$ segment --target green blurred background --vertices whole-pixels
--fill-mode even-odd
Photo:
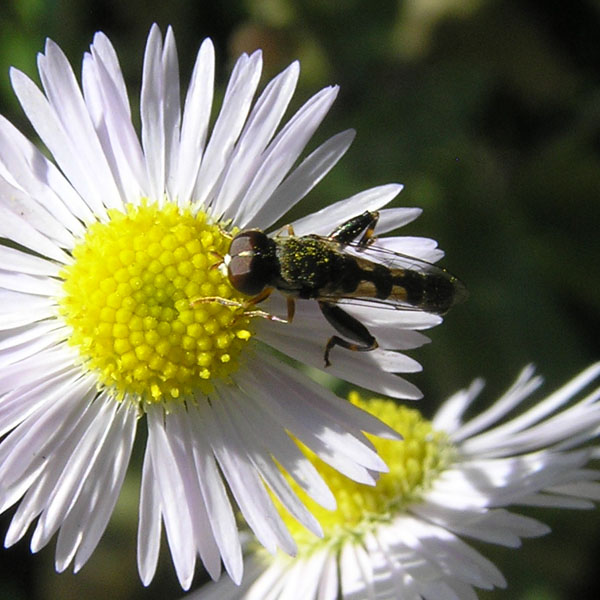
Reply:
[[[447,254],[444,265],[464,280],[470,292],[469,301],[450,312],[443,326],[431,331],[432,344],[410,353],[424,365],[424,372],[410,377],[426,394],[420,406],[428,413],[445,397],[481,374],[488,380],[488,401],[506,388],[526,362],[534,362],[545,376],[547,392],[600,356],[598,336],[600,321],[600,3],[596,1],[392,0],[372,1],[282,0],[205,2],[199,1],[11,0],[0,7],[0,111],[30,135],[31,131],[11,92],[7,71],[11,64],[35,76],[35,56],[49,36],[60,44],[79,73],[82,55],[96,30],[105,30],[116,47],[135,105],[138,96],[144,43],[151,22],[174,26],[184,83],[188,78],[201,39],[211,36],[217,49],[219,83],[222,87],[239,52],[263,48],[266,66],[263,82],[298,57],[303,65],[295,107],[325,85],[341,84],[339,99],[310,147],[343,129],[354,127],[359,133],[349,153],[301,206],[302,213],[376,185],[398,180],[406,186],[395,205],[423,207],[424,215],[404,231],[436,238]],[[162,550],[159,572],[148,590],[140,585],[134,560],[139,476],[133,468],[106,536],[81,573],[57,575],[53,570],[54,542],[32,558],[26,540],[0,554],[0,598],[13,600],[130,599],[178,598],[181,594],[165,546]],[[499,565],[509,581],[509,589],[482,593],[480,597],[557,600],[600,596],[596,573],[599,552],[600,512],[529,512],[552,525],[553,535],[526,542],[521,552],[483,547],[483,552]],[[0,519],[0,536],[4,536],[11,514]],[[133,460],[139,468],[140,448]]]

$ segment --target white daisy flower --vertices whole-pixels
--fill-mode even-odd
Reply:
[[[299,525],[289,523],[299,544],[298,557],[270,556],[260,550],[251,556],[240,588],[226,580],[210,584],[189,598],[195,600],[301,600],[377,599],[426,600],[476,600],[476,588],[490,589],[507,585],[502,573],[492,563],[462,539],[467,538],[510,547],[520,547],[522,538],[541,536],[551,531],[545,524],[507,509],[513,505],[578,509],[590,509],[600,498],[600,470],[587,466],[589,459],[600,457],[600,447],[587,444],[600,433],[600,387],[584,395],[584,389],[600,375],[599,362],[544,399],[524,410],[522,405],[542,382],[530,366],[524,369],[510,389],[489,408],[465,422],[463,416],[483,389],[481,379],[448,399],[429,423],[416,411],[385,400],[362,401],[354,394],[353,402],[366,409],[403,434],[404,442],[375,440],[375,445],[390,468],[373,489],[348,481],[310,455],[338,499],[338,511],[331,513],[315,508],[326,535],[318,540]],[[514,412],[518,413],[509,420],[503,419]]]
[[[155,572],[163,523],[179,582],[188,589],[198,555],[213,579],[220,575],[221,562],[236,583],[242,577],[242,556],[230,494],[262,545],[294,554],[296,545],[273,504],[274,497],[317,536],[322,529],[282,476],[281,468],[317,503],[332,510],[335,497],[289,435],[302,441],[327,463],[354,480],[371,485],[386,467],[362,432],[395,437],[382,423],[331,394],[265,350],[265,344],[303,362],[323,368],[323,349],[333,331],[312,300],[300,302],[292,325],[247,316],[243,299],[214,264],[227,253],[231,232],[249,228],[267,229],[310,191],[345,153],[355,134],[349,130],[332,137],[296,165],[303,150],[337,96],[337,87],[326,88],[308,100],[284,125],[280,126],[298,80],[299,64],[292,63],[253,100],[261,76],[261,54],[243,55],[236,63],[212,131],[209,127],[213,96],[214,50],[209,39],[201,46],[182,109],[177,56],[172,30],[163,38],[155,25],[146,43],[141,96],[141,140],[134,130],[126,88],[115,51],[105,35],[98,33],[83,61],[82,90],[61,48],[49,40],[38,62],[42,91],[21,71],[11,70],[12,85],[24,111],[54,160],[50,160],[6,120],[0,117],[0,235],[11,241],[0,249],[0,510],[19,504],[4,541],[7,547],[21,539],[36,519],[30,549],[37,552],[57,533],[56,568],[79,570],[90,557],[110,518],[128,465],[138,422],[143,416],[148,429],[139,509],[138,566],[142,581],[148,585]],[[381,346],[368,354],[336,349],[330,373],[391,396],[415,398],[419,390],[395,374],[419,369],[418,364],[394,350],[416,347],[427,340],[418,330],[436,325],[441,317],[419,312],[356,309]],[[293,223],[296,234],[327,233],[353,215],[380,209],[396,196],[402,186],[390,184],[363,192]],[[442,256],[432,239],[385,237],[388,248],[432,262]],[[383,209],[378,232],[386,232],[418,217],[418,209]],[[276,293],[260,307],[268,313],[276,312],[281,299]],[[214,296],[231,299],[233,306],[193,301]]]

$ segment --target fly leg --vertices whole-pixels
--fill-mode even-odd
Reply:
[[[287,314],[285,319],[261,310],[244,310],[243,315],[247,317],[258,317],[277,322],[288,324],[292,322],[295,312],[295,303],[294,298],[288,296],[286,299],[287,301]],[[245,308],[253,305],[269,296],[272,290],[270,290],[267,294],[263,296],[264,292],[249,301],[245,304]],[[260,297],[260,300],[255,299]]]
[[[288,324],[292,322],[295,312],[295,303],[294,298],[287,296],[286,301],[287,315],[285,319],[260,310],[244,310],[244,316],[251,317],[257,316],[263,318],[274,321]],[[245,304],[245,308],[252,306],[264,300],[269,297],[273,290],[273,288],[266,288],[263,292],[247,301]]]
[[[292,225],[291,224],[287,224],[286,226],[282,228],[275,234],[275,238],[277,238],[284,237],[282,234],[284,231],[288,234],[285,237],[295,237],[295,233]]]
[[[243,302],[238,301],[216,296],[211,296],[194,298],[190,302],[190,306],[194,306],[198,304],[215,302],[224,306],[228,306],[243,309],[242,317],[259,317],[278,322],[285,323],[291,323],[295,312],[295,303],[293,298],[287,297],[287,318],[285,319],[258,309],[251,308],[269,297],[274,288],[266,288],[261,293]]]
[[[379,211],[365,211],[364,213],[349,220],[339,226],[328,236],[343,245],[348,244],[357,238],[362,231],[361,237],[357,244],[358,249],[364,249],[375,241],[374,230],[379,218]]]
[[[378,346],[376,339],[360,321],[350,315],[334,303],[329,302],[319,301],[319,306],[326,320],[342,335],[356,341],[352,342],[347,340],[336,335],[332,336],[327,342],[324,354],[325,367],[330,366],[329,353],[337,345],[353,351],[370,351],[376,349]]]

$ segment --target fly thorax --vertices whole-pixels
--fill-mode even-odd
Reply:
[[[336,269],[337,257],[322,240],[306,237],[299,238],[289,237],[277,244],[277,256],[279,260],[280,270],[283,286],[291,290],[301,290],[315,292],[328,286]]]

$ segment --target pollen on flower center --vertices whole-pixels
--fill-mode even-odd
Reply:
[[[349,538],[356,539],[397,515],[410,503],[418,502],[431,485],[433,480],[450,464],[454,457],[454,448],[445,433],[434,430],[431,423],[423,418],[419,411],[399,405],[392,401],[380,399],[363,400],[354,391],[350,396],[350,401],[377,417],[403,435],[404,440],[389,440],[370,436],[379,454],[389,467],[389,472],[381,475],[375,487],[364,485],[348,479],[332,468],[325,464],[304,448],[304,452],[316,467],[336,498],[338,506],[335,511],[329,511],[321,507],[301,493],[303,499],[323,527],[324,535],[322,540],[315,537],[285,514],[286,523],[298,544],[299,553],[306,554],[324,546],[339,547]]]
[[[130,206],[125,213],[113,210],[107,223],[96,223],[89,227],[85,236],[73,249],[74,262],[62,272],[64,295],[59,300],[61,315],[72,331],[70,342],[78,348],[86,367],[98,374],[100,385],[110,388],[120,400],[126,395],[138,399],[141,403],[184,399],[197,391],[210,392],[215,378],[224,378],[237,368],[240,350],[251,336],[248,319],[242,315],[242,309],[213,302],[192,305],[190,300],[211,296],[240,300],[218,268],[210,268],[227,252],[229,239],[217,225],[207,223],[206,215],[201,211],[194,215],[189,210],[181,211],[175,204],[157,205],[145,203],[137,207]]]

